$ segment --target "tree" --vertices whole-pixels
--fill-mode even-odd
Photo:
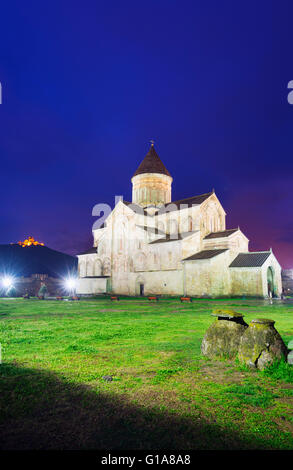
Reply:
[[[47,287],[45,283],[42,283],[38,293],[39,297],[45,297],[45,296],[47,292]]]
[[[16,295],[16,290],[14,286],[10,286],[7,290],[5,295],[8,297],[15,297]]]

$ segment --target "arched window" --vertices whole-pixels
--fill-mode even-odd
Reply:
[[[166,227],[167,233],[170,233],[170,220],[168,219],[166,223]]]
[[[89,261],[87,264],[87,276],[93,276],[94,274],[94,266],[92,261]]]
[[[272,267],[270,265],[267,270],[267,283],[268,295],[269,297],[273,297],[276,296],[276,291],[274,279],[274,271]]]
[[[214,220],[213,226],[214,232],[216,232],[218,231],[217,220],[217,219],[215,215]]]
[[[97,276],[101,276],[102,272],[102,265],[100,260],[98,260],[95,262],[94,271],[94,275]]]
[[[86,275],[86,264],[83,260],[79,265],[79,271],[80,277],[85,277]]]
[[[177,221],[173,219],[174,220],[170,220],[170,233],[174,234],[178,233],[178,225]]]
[[[188,216],[188,231],[192,231],[193,227],[193,223],[192,218],[191,216]]]
[[[111,275],[111,270],[110,261],[109,259],[105,259],[103,264],[102,271],[102,275],[107,276]]]

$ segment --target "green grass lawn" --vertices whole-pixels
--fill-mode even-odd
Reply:
[[[205,331],[214,320],[210,315],[212,309],[228,306],[244,313],[246,321],[259,317],[273,318],[276,322],[276,327],[286,343],[293,337],[293,304],[267,304],[263,301],[251,300],[195,300],[191,303],[181,303],[176,299],[165,299],[152,303],[145,299],[121,299],[119,303],[102,298],[75,302],[46,301],[17,299],[0,299],[0,340],[2,347],[2,362],[0,369],[0,449],[185,449],[293,449],[293,367],[283,363],[265,372],[251,371],[232,361],[212,361],[201,356],[200,345]],[[113,376],[113,382],[106,382],[101,378],[106,375]]]

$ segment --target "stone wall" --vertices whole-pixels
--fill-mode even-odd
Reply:
[[[231,287],[230,294],[233,296],[256,296],[256,297],[264,295],[263,290],[263,279],[262,268],[261,267],[257,268],[229,268],[231,281]]]
[[[115,275],[112,279],[112,288],[114,293],[134,296],[140,295],[140,284],[144,284],[144,295],[183,295],[183,271],[172,270],[170,271],[161,271],[133,273],[128,274],[127,278],[116,278]]]
[[[106,293],[107,291],[107,277],[96,277],[98,278],[92,277],[94,278],[79,278],[76,290],[77,294],[97,294]]]
[[[230,261],[229,252],[225,252],[213,258],[204,260],[186,261],[184,262],[185,268],[185,292],[187,295],[199,297],[204,296],[211,296],[211,297],[228,295],[230,291],[230,283],[229,272],[227,267]]]
[[[182,240],[182,259],[184,259],[192,255],[197,252],[201,251],[201,240],[200,233],[198,230],[194,235],[190,236],[189,237]]]
[[[203,249],[229,249],[235,253],[244,252],[248,252],[248,246],[249,242],[245,235],[239,230],[228,237],[216,238],[209,239],[203,240]]]
[[[212,232],[222,231],[226,229],[226,214],[217,197],[214,193],[209,198],[205,200],[203,204],[200,206],[199,219],[200,229],[202,238],[208,234]]]

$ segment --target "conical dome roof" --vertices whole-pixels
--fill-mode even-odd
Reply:
[[[149,152],[148,152],[136,171],[133,176],[134,176],[145,173],[157,173],[166,175],[171,177],[171,176],[169,172],[164,165],[156,152],[153,144],[152,143]]]

